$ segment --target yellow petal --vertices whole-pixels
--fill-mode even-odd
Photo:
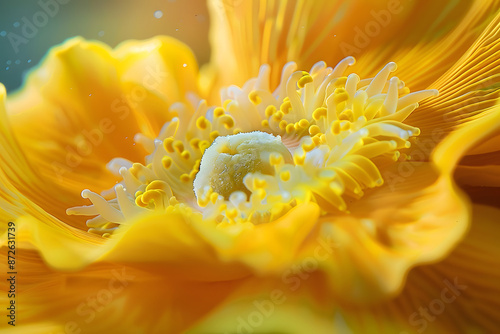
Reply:
[[[412,89],[419,89],[428,88],[432,83],[432,88],[439,88],[434,86],[433,82],[438,79],[460,59],[477,40],[483,31],[496,18],[499,7],[499,1],[489,1],[476,0],[472,1],[420,1],[412,6],[406,2],[400,1],[390,1],[386,3],[389,11],[389,3],[401,3],[401,14],[392,15],[391,20],[385,30],[391,30],[390,35],[385,39],[377,37],[372,38],[369,46],[361,50],[358,63],[360,70],[367,74],[375,72],[388,61],[395,61],[398,65],[398,76],[407,82]],[[406,13],[410,15],[404,19],[398,26],[398,18]]]
[[[440,95],[432,100],[423,101],[421,105],[406,121],[407,123],[420,128],[422,132],[418,139],[426,155],[448,134],[463,126],[467,127],[470,121],[484,117],[490,113],[493,113],[500,97],[498,86],[500,82],[500,63],[498,59],[500,52],[500,13],[484,31],[476,42],[458,62],[444,75],[431,86],[439,90]],[[471,142],[476,140],[471,137]]]
[[[458,163],[455,170],[455,180],[468,194],[473,202],[496,206],[500,206],[499,196],[500,192],[500,147],[499,143],[500,135],[500,107],[495,107],[490,114],[480,119],[474,120],[463,126],[454,133],[439,146],[435,154],[436,159],[440,159],[441,152],[445,149],[450,153],[444,155],[441,159],[444,164],[449,164]]]
[[[124,225],[105,242],[95,243],[88,233],[67,228],[59,229],[29,217],[16,220],[26,231],[21,241],[32,245],[38,249],[49,265],[60,270],[73,270],[82,268],[94,262],[111,262],[127,264],[155,273],[162,272],[173,277],[181,277],[185,279],[207,281],[235,279],[247,276],[252,273],[263,274],[277,273],[290,265],[315,224],[319,213],[318,207],[314,204],[303,204],[293,209],[281,218],[271,223],[255,226],[251,224],[217,229],[214,221],[202,219],[200,215],[174,209],[166,213],[146,215]],[[63,255],[57,250],[66,249]],[[89,243],[89,238],[94,244]]]
[[[222,261],[235,262],[241,262],[247,265],[258,275],[264,274],[266,275],[279,273],[296,259],[297,253],[309,237],[311,231],[315,228],[320,211],[318,205],[311,203],[304,203],[292,209],[282,217],[272,222],[258,225],[254,225],[250,223],[238,226],[229,226],[215,230],[210,226],[204,225],[201,234],[214,245],[218,254]]]
[[[400,1],[351,1],[347,2],[333,1],[312,2],[304,1],[245,1],[236,3],[213,0],[209,2],[212,25],[210,34],[212,47],[212,68],[206,69],[206,73],[216,87],[232,84],[242,85],[246,78],[256,76],[260,65],[268,62],[273,69],[272,76],[273,87],[278,82],[282,66],[289,61],[297,61],[300,68],[309,68],[319,60],[334,64],[346,56],[357,56],[361,65],[353,70],[364,76],[375,75],[380,67],[391,61],[399,62],[401,77],[411,83],[412,88],[424,89],[447,70],[472,44],[491,19],[498,7],[498,1],[482,1],[462,2],[450,1],[409,3]]]
[[[325,290],[324,281],[319,280],[311,273],[299,280],[298,287],[284,281],[277,281],[262,280],[252,289],[243,285],[233,292],[226,302],[220,306],[194,328],[194,332],[247,332],[262,333],[276,332],[299,333],[311,332],[318,333],[403,333],[423,332],[432,334],[461,332],[474,333],[494,333],[498,327],[499,305],[498,295],[500,274],[500,256],[496,238],[500,210],[484,206],[474,206],[472,227],[468,235],[446,259],[439,263],[415,268],[409,272],[407,282],[400,295],[393,299],[368,306],[352,306],[349,300],[345,303],[330,299],[322,300],[320,296],[324,296]]]
[[[409,273],[407,283],[400,296],[388,303],[376,306],[368,310],[358,309],[359,314],[352,313],[349,317],[348,323],[353,325],[353,332],[364,332],[371,329],[363,324],[368,317],[381,324],[390,324],[397,318],[407,332],[444,333],[464,332],[469,333],[492,333],[497,330],[498,324],[500,305],[497,297],[500,292],[498,282],[500,278],[500,257],[497,238],[498,232],[498,220],[500,216],[500,210],[485,206],[474,206],[471,229],[467,236],[447,258],[438,264],[416,268]],[[387,332],[382,325],[379,332]]]
[[[9,329],[8,333],[48,333],[52,330],[59,330],[63,332],[102,333],[177,333],[182,332],[200,318],[204,316],[226,298],[239,282],[195,282],[175,280],[168,275],[156,275],[126,266],[109,263],[91,266],[79,272],[56,272],[47,267],[33,251],[23,249],[18,256],[18,264],[16,306],[17,318],[15,327]],[[4,305],[8,304],[6,284],[2,284],[0,300]]]
[[[182,102],[187,103],[186,94],[198,93],[196,85],[198,72],[198,66],[193,53],[186,45],[171,37],[160,36],[144,41],[125,41],[114,50],[113,54],[119,62],[119,71],[123,90],[127,100],[134,110],[138,117],[141,132],[153,138],[157,137],[162,125],[171,119],[172,115],[168,113],[168,109],[173,103]]]
[[[320,237],[331,245],[331,259],[319,262],[329,276],[332,291],[339,300],[355,303],[380,300],[397,294],[403,286],[406,274],[411,267],[422,264],[436,262],[445,257],[462,238],[469,225],[469,208],[467,199],[452,182],[449,174],[438,172],[432,164],[421,164],[417,166],[404,162],[382,172],[385,183],[383,187],[370,191],[361,199],[350,205],[350,214],[338,217],[324,217]]]
[[[25,214],[29,214],[45,221],[49,224],[62,225],[54,216],[65,216],[63,208],[60,207],[60,203],[68,196],[68,192],[56,184],[51,187],[47,185],[47,182],[41,178],[37,168],[32,166],[28,160],[10,126],[10,123],[5,108],[5,100],[6,94],[4,86],[0,84],[0,197],[0,235],[4,232],[8,221],[12,221]],[[68,223],[72,225],[79,226],[78,221],[73,219],[67,219]],[[53,197],[48,195],[54,190]],[[58,201],[54,201],[55,197]]]
[[[158,119],[159,108],[163,109],[166,118],[169,105],[176,99],[182,100],[187,91],[195,87],[193,83],[197,67],[191,51],[181,43],[169,38],[152,39],[143,43],[127,41],[114,52],[105,45],[97,42],[87,42],[80,38],[74,38],[51,50],[40,66],[29,74],[24,88],[8,99],[9,120],[13,130],[2,129],[2,133],[8,131],[17,138],[22,153],[27,157],[26,163],[33,172],[17,179],[27,183],[12,181],[19,191],[56,217],[74,226],[83,227],[84,221],[76,217],[68,217],[65,212],[66,208],[83,203],[80,192],[87,187],[100,191],[109,188],[117,178],[106,169],[106,164],[115,157],[122,157],[134,161],[142,161],[147,152],[134,142],[134,135],[144,130],[148,133],[156,132],[163,122]],[[156,93],[163,102],[156,108],[146,112],[144,103],[152,104],[150,97],[154,98]],[[5,164],[16,164],[22,159],[2,155]],[[144,52],[155,48],[157,52]],[[185,81],[178,78],[185,74]]]
[[[498,132],[500,117],[500,105],[489,110],[489,114],[479,119],[470,122],[453,133],[440,144],[433,153],[433,160],[444,169],[451,172],[467,151],[472,149],[478,144],[484,141],[484,139]]]
[[[315,333],[319,334],[346,333],[347,328],[342,324],[334,322],[333,308],[324,308],[310,293],[311,288],[316,284],[318,291],[322,281],[310,277],[303,281],[304,287],[299,290],[291,290],[291,286],[286,284],[282,281],[273,279],[252,279],[245,282],[231,293],[224,302],[190,329],[187,333],[258,333],[262,334],[273,333],[287,333],[292,334]]]

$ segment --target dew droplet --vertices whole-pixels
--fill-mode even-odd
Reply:
[[[28,58],[27,63],[31,63],[31,59],[29,59]]]
[[[5,31],[1,31],[0,34],[1,37],[5,37],[7,34],[7,32]]]
[[[8,66],[7,65],[6,70],[9,70],[10,67]]]
[[[154,12],[154,17],[158,19],[159,19],[163,16],[163,12],[160,10],[158,10]]]
[[[183,67],[187,67],[187,63],[186,65],[184,62]]]
[[[98,32],[98,36],[101,37],[103,37],[105,33],[102,29],[101,31]]]
[[[13,62],[11,60],[7,60],[6,63],[8,65],[9,65]]]
[[[15,61],[15,64],[19,65],[21,61],[19,59]]]
[[[17,28],[18,26],[19,28],[20,24],[19,22],[15,22],[14,21],[13,26]]]

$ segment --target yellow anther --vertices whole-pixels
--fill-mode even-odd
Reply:
[[[287,125],[288,125],[287,121],[283,120],[282,119],[279,123],[279,127],[281,130],[285,130]]]
[[[213,141],[220,135],[218,131],[212,131],[209,136],[209,137],[211,140],[212,141]]]
[[[200,196],[197,200],[197,202],[198,206],[202,207],[206,207],[208,204],[208,200],[204,198],[203,200]]]
[[[233,208],[233,209],[226,210],[226,217],[231,220],[233,220],[237,217],[238,213],[238,210]]]
[[[277,110],[275,106],[274,105],[270,105],[268,106],[267,106],[265,110],[265,114],[267,118],[271,117]]]
[[[179,202],[176,198],[177,197],[174,196],[170,197],[169,201],[169,205],[174,206],[180,203]]]
[[[201,163],[201,159],[197,159],[195,162],[194,167],[193,165],[193,170],[199,171],[199,168]]]
[[[175,140],[171,137],[167,138],[166,138],[163,143],[164,147],[167,152],[172,153],[174,152],[174,149],[172,145],[174,141]]]
[[[321,134],[320,138],[321,142],[322,143],[326,143],[327,139],[326,141],[326,134]]]
[[[143,207],[144,208],[148,206],[148,203],[144,203],[142,200],[142,195],[138,197],[136,197],[135,202],[136,205],[140,207]]]
[[[316,136],[311,137],[311,138],[316,146],[319,146],[321,143],[321,135],[319,134],[314,135]]]
[[[333,122],[331,126],[331,132],[335,135],[336,135],[340,134],[341,130],[341,126],[340,121],[337,120]]]
[[[276,166],[282,164],[284,161],[284,159],[282,155],[278,153],[272,153],[269,158],[270,162],[270,163],[272,166]]]
[[[189,160],[191,156],[190,152],[186,150],[185,150],[181,153],[181,157],[186,160]]]
[[[345,89],[343,88],[336,88],[334,92],[334,102],[337,104],[344,102],[345,102],[349,99],[349,95]]]
[[[273,114],[272,118],[277,122],[281,121],[284,115],[285,114],[281,111],[278,111],[274,114]]]
[[[160,204],[163,204],[163,200],[165,193],[164,191],[160,190],[152,190],[145,192],[142,196],[142,202],[146,204],[147,203],[154,203],[156,207]]]
[[[313,150],[315,147],[315,146],[314,142],[310,142],[312,143],[303,143],[301,146],[305,152],[309,152]]]
[[[335,82],[335,87],[339,88],[344,87],[345,87],[345,85],[347,81],[347,77],[342,77],[338,78]]]
[[[227,109],[227,106],[233,101],[230,99],[228,99],[224,101],[223,106],[224,109]]]
[[[233,130],[233,134],[237,134],[242,132],[242,129],[238,128],[236,128]]]
[[[162,164],[165,169],[167,169],[171,167],[172,163],[173,162],[171,158],[167,156],[163,156],[165,157],[162,157]]]
[[[254,178],[253,180],[253,184],[252,184],[254,189],[266,188],[268,185],[267,181],[263,179],[258,178]]]
[[[311,136],[315,136],[317,134],[321,132],[321,130],[318,125],[313,125],[309,127],[309,133]]]
[[[248,96],[250,101],[254,104],[257,105],[261,103],[262,101],[261,97],[258,95],[257,91],[252,91]]]
[[[191,139],[189,143],[192,148],[197,149],[199,148],[200,140],[199,138],[195,138]]]
[[[353,113],[351,109],[347,109],[343,111],[342,112],[339,116],[338,115],[339,120],[349,120],[347,121],[353,120]]]
[[[147,167],[145,167],[139,163],[134,163],[130,169],[129,170],[132,175],[138,179],[140,179],[140,175],[139,174]]]
[[[149,184],[146,188],[146,192],[150,190],[156,189],[163,190],[167,189],[168,185],[163,181],[159,180],[155,180],[150,183]]]
[[[134,196],[135,196],[136,198],[140,196],[145,192],[142,191],[139,191],[135,192]]]
[[[306,155],[304,154],[302,155],[297,153],[295,154],[294,154],[293,158],[295,165],[303,165],[305,161]]]
[[[286,130],[287,134],[289,134],[295,131],[295,124],[293,123],[291,123],[286,126]]]
[[[227,115],[224,115],[220,117],[220,119],[225,128],[228,129],[233,127],[235,123],[234,124],[234,120],[231,116]]]
[[[219,152],[219,153],[223,153],[233,155],[235,150],[228,146],[230,145],[224,144],[226,145],[221,146]]]
[[[327,115],[327,109],[323,107],[322,107],[315,109],[312,115],[314,120],[318,120],[322,117],[326,117]]]
[[[185,183],[187,183],[191,181],[191,179],[189,175],[184,173],[184,175],[183,173],[180,177],[180,180]]]
[[[224,203],[220,205],[219,204],[218,209],[219,213],[223,212],[223,211],[227,210],[227,204]]]
[[[215,204],[218,198],[218,194],[216,192],[212,192],[214,193],[211,193],[209,199],[210,197],[210,201],[214,204]]]
[[[173,144],[174,149],[178,151],[176,152],[182,153],[184,150],[184,145],[182,141],[178,140],[176,140]]]
[[[269,123],[267,119],[261,121],[261,126],[265,128],[269,127]]]
[[[195,178],[197,173],[198,173],[198,170],[194,169],[189,173],[189,177],[192,179],[193,179]]]
[[[298,123],[299,127],[304,128],[302,129],[308,128],[310,124],[308,120],[305,119],[301,119]]]
[[[204,116],[200,116],[196,121],[196,125],[198,129],[204,130],[207,129],[210,123]]]
[[[290,101],[286,101],[282,103],[280,107],[280,111],[285,114],[289,114],[290,110],[291,110],[292,106]]]
[[[285,171],[280,173],[280,178],[283,182],[287,182],[289,179],[290,181],[291,175],[289,171]]]
[[[260,200],[262,200],[266,197],[266,193],[265,189],[261,188],[260,188],[256,190],[253,194],[257,196]]]
[[[344,131],[348,131],[351,127],[351,123],[349,122],[345,122],[342,127],[341,130]]]
[[[213,114],[215,118],[221,117],[221,116],[225,114],[225,112],[223,108],[222,107],[218,107],[214,109]]]
[[[303,88],[307,83],[309,83],[313,82],[313,78],[307,72],[303,72],[303,75],[299,80],[297,84],[299,88]]]

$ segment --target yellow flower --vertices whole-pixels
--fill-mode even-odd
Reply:
[[[401,333],[493,333],[498,327],[500,265],[496,221],[500,217],[499,188],[500,112],[499,99],[500,7],[497,1],[446,2],[362,1],[347,2],[279,1],[210,1],[212,60],[200,71],[190,48],[169,37],[125,42],[114,49],[76,37],[52,49],[39,67],[30,73],[22,90],[7,99],[2,86],[0,118],[0,201],[3,263],[14,273],[2,288],[1,305],[15,305],[1,331],[29,333]]]

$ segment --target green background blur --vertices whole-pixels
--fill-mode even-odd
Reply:
[[[38,64],[40,60],[52,46],[56,45],[73,36],[82,36],[87,39],[103,41],[113,47],[126,39],[145,39],[158,35],[168,35],[178,38],[190,46],[196,55],[200,64],[205,63],[209,57],[208,30],[208,14],[204,0],[149,0],[143,1],[119,0],[0,0],[0,80],[10,92],[21,86],[26,71]],[[15,38],[14,44],[9,40]],[[34,29],[30,30],[30,23]]]

